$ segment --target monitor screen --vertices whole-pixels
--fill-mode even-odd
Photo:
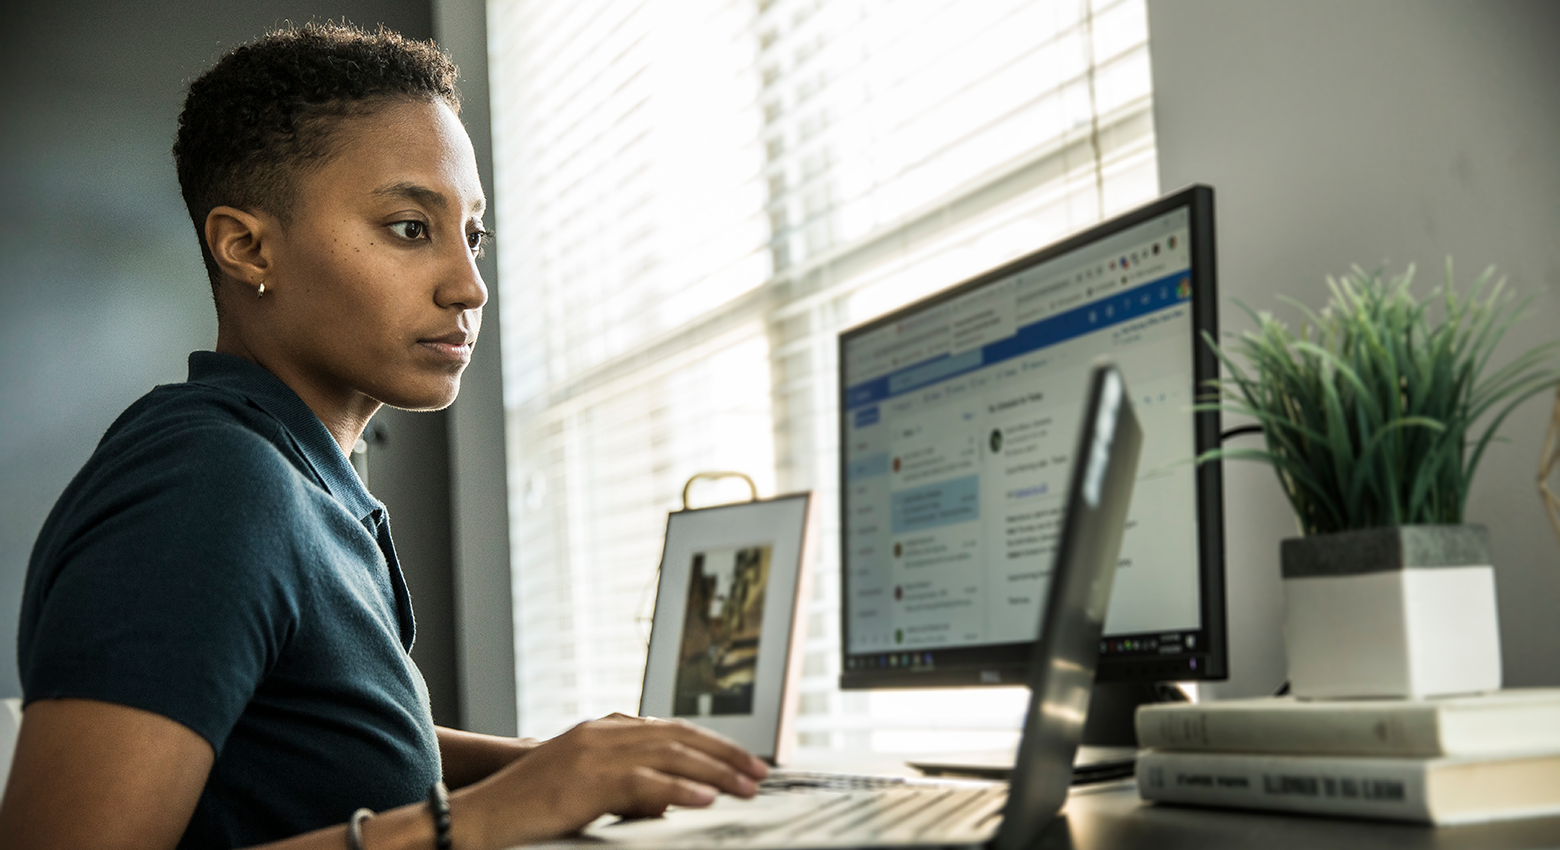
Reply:
[[[1218,444],[1219,414],[1191,410],[1204,383],[1218,367],[1201,334],[1216,334],[1212,189],[1199,186],[1168,196],[840,335],[842,546],[842,688],[1022,684],[1034,641],[1060,529],[1089,364],[1103,354],[1119,365],[1144,431],[1142,457],[1105,626],[1097,677],[1105,682],[1217,679],[1226,677],[1221,476],[1217,464],[1194,465],[1195,455]]]

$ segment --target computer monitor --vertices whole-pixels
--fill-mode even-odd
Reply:
[[[1103,682],[1149,683],[1227,677],[1221,472],[1217,464],[1194,465],[1193,457],[1219,444],[1219,414],[1190,409],[1218,368],[1202,334],[1216,335],[1213,189],[1194,185],[846,332],[839,336],[842,542],[842,689],[1023,684],[1058,538],[1089,363],[1102,354],[1119,364],[1144,430],[1142,458],[1101,646],[1096,678]]]

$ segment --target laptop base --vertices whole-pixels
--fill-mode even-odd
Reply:
[[[906,761],[907,765],[929,776],[965,777],[1006,781],[1011,776],[1015,755],[1014,748],[945,754]],[[1106,747],[1085,745],[1079,747],[1074,760],[1072,784],[1077,785],[1114,780],[1133,776],[1138,750],[1134,747]]]

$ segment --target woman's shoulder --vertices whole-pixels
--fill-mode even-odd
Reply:
[[[285,426],[238,392],[196,383],[160,385],[126,409],[107,430],[84,471],[97,467],[122,473],[133,469],[136,475],[156,474],[161,469],[176,469],[184,475],[198,478],[213,475],[237,484],[288,480],[295,474],[307,474],[308,467],[288,436]]]
[[[40,530],[29,565],[28,592],[37,605],[51,592],[59,576],[68,571],[108,585],[129,575],[145,586],[219,587],[235,598],[247,594],[283,598],[306,571],[301,557],[324,524],[340,513],[280,423],[238,394],[194,384],[177,384],[156,388],[126,410],[109,429],[90,458],[60,496]]]
[[[264,526],[300,521],[324,495],[313,472],[280,423],[238,394],[196,384],[173,384],[156,388],[131,406],[111,425],[93,453],[62,494],[39,539],[60,535],[73,540],[92,527],[124,523],[144,529],[159,528],[170,523],[187,528],[204,528],[239,537],[268,533]]]

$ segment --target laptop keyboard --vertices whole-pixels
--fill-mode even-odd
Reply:
[[[700,838],[714,846],[741,846],[749,843],[764,846],[791,843],[835,846],[862,843],[966,843],[990,838],[1005,801],[1007,788],[999,785],[956,788],[914,785],[822,795],[818,806],[781,822],[728,824],[706,831]]]
[[[872,790],[906,785],[906,779],[902,777],[848,774],[791,770],[771,770],[768,776],[758,784],[760,793],[778,793],[795,792]]]

